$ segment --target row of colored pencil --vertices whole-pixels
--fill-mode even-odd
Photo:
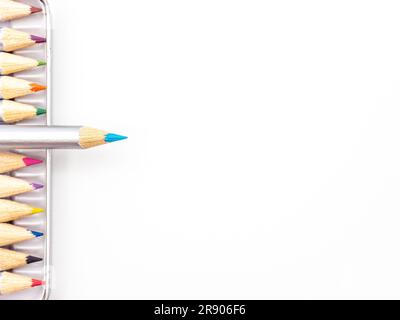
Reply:
[[[44,115],[47,111],[43,108],[37,107],[17,102],[9,100],[44,90],[46,86],[22,79],[10,76],[9,75],[38,67],[45,66],[47,62],[5,52],[0,52],[0,101],[0,121],[9,124],[16,123],[20,121],[32,119],[37,116]],[[26,45],[45,42],[44,38],[33,36],[23,33],[21,38],[18,37],[22,32],[6,28],[0,29],[0,48],[10,48],[10,42],[14,44],[11,48],[20,48]],[[31,41],[26,41],[27,38]],[[36,39],[34,42],[32,39]]]
[[[33,231],[11,224],[14,221],[32,215],[44,212],[43,208],[36,208],[23,203],[16,202],[8,199],[13,196],[20,194],[37,190],[44,187],[42,184],[29,182],[21,179],[15,178],[5,174],[23,168],[41,164],[43,161],[25,156],[21,154],[8,152],[0,152],[0,247],[11,246],[11,245],[43,236],[43,232]],[[41,285],[42,281],[7,272],[6,271],[22,267],[29,264],[42,261],[42,259],[31,255],[3,248],[0,248],[0,295],[11,293]]]
[[[42,11],[42,9],[25,4],[10,0],[0,0],[0,20],[1,22],[13,20],[26,17],[32,14],[37,13]]]
[[[0,53],[0,99],[4,100],[0,102],[0,122],[10,124],[29,119],[45,114],[46,110],[42,108],[15,102],[9,100],[46,89],[45,86],[21,79],[7,76],[8,75],[46,65],[46,61],[41,61],[9,53],[10,52],[28,47],[38,43],[42,43],[47,42],[45,38],[8,28],[0,28],[0,50],[4,51]],[[8,0],[0,0],[0,21],[10,20],[24,17],[33,13],[40,12],[42,9],[31,7],[27,5]]]
[[[43,233],[26,229],[12,224],[15,220],[43,212],[42,208],[35,208],[28,205],[10,200],[11,197],[27,192],[35,191],[44,187],[41,183],[33,183],[6,175],[7,173],[27,167],[42,164],[41,160],[31,158],[20,154],[8,152],[0,152],[0,248],[0,287],[0,295],[12,293],[42,285],[43,281],[30,278],[10,271],[32,263],[41,262],[42,258],[4,248],[20,242],[42,237]],[[47,39],[8,28],[0,28],[0,77],[0,123],[11,124],[46,114],[46,109],[10,100],[46,89],[46,86],[12,76],[16,73],[46,65],[46,62],[10,53],[16,50],[22,49],[38,43],[44,43]],[[25,17],[31,14],[41,12],[41,9],[11,0],[0,0],[0,21],[6,21]]]
[[[14,74],[35,68],[44,68],[47,62],[28,58],[12,52],[46,42],[45,38],[9,28],[0,28],[0,123],[5,124],[0,126],[0,148],[15,149],[43,149],[72,148],[85,149],[126,139],[126,137],[105,131],[82,126],[13,126],[9,125],[40,116],[46,116],[46,109],[39,106],[34,106],[11,100],[16,98],[46,90],[46,86],[13,76]],[[35,214],[42,213],[43,209],[32,207],[26,204],[13,201],[12,197],[28,192],[32,192],[45,187],[41,184],[19,179],[6,174],[15,170],[19,170],[32,165],[40,165],[41,160],[31,158],[18,153],[6,152],[0,152],[0,248],[0,272],[0,295],[11,293],[42,285],[42,281],[9,272],[15,269],[33,263],[39,262],[43,259],[24,253],[14,251],[7,247],[20,242],[42,237],[44,233],[33,231],[14,225],[13,221]],[[42,11],[43,10],[16,1],[8,0],[0,0],[0,21],[7,21],[22,18]]]

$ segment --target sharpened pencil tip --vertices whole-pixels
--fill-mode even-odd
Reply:
[[[43,233],[34,231],[31,231],[31,232],[36,238],[41,237],[44,235]]]
[[[40,37],[35,35],[31,35],[31,40],[37,43],[44,43],[46,42],[46,38]]]
[[[44,209],[40,208],[32,208],[32,210],[31,214],[33,215],[44,212]]]
[[[47,62],[39,60],[38,61],[38,66],[43,66],[47,65]]]
[[[42,261],[44,259],[32,256],[28,256],[26,259],[26,263],[29,264],[30,264]]]
[[[30,83],[31,91],[36,92],[40,91],[48,89],[46,88],[48,87],[39,84],[33,83],[31,85]]]
[[[44,186],[41,184],[36,183],[32,183],[31,186],[32,186],[34,190],[42,189]]]
[[[36,111],[36,115],[38,116],[43,115],[47,113],[47,110],[42,108],[37,108]]]
[[[119,135],[117,134],[110,133],[105,136],[105,140],[104,141],[108,143],[116,142],[119,141],[127,139],[129,137]]]
[[[32,279],[32,287],[36,287],[41,286],[45,284],[45,282],[40,280],[34,279]]]
[[[24,162],[26,166],[30,166],[38,164],[40,164],[44,161],[40,160],[26,157],[24,159],[23,157],[23,162]]]
[[[37,13],[42,11],[42,9],[40,8],[34,7],[32,5],[30,9],[31,13],[32,14]]]

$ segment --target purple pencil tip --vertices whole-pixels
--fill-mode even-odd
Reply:
[[[42,184],[32,183],[31,186],[32,186],[34,190],[42,189],[44,186]]]
[[[31,35],[31,40],[37,43],[44,43],[46,42],[46,38],[40,37],[35,35]]]

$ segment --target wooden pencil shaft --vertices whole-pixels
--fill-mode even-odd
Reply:
[[[10,100],[0,100],[0,123],[6,123],[10,124],[29,119],[31,119],[37,116],[37,109],[30,105],[17,102]]]
[[[47,86],[43,86],[24,79],[8,76],[0,76],[0,99],[5,100],[13,99],[19,97],[32,94],[39,91],[45,90]]]
[[[0,21],[7,21],[17,19],[24,17],[25,17],[31,14],[31,7],[28,5],[20,2],[8,0],[0,0]]]
[[[24,157],[24,156],[19,154],[6,152],[0,152],[0,174],[1,174],[17,170],[26,166],[23,161]]]
[[[27,181],[17,178],[11,177],[7,175],[0,175],[0,198],[4,199],[24,193],[30,192],[39,189],[43,188],[43,185],[35,183],[30,183]]]
[[[0,52],[0,74],[3,75],[7,75],[15,73],[36,67],[40,64],[37,60],[22,56],[8,53],[4,52]]]
[[[34,239],[35,237],[29,230],[9,224],[5,223],[0,223],[0,245],[1,247],[10,245],[18,243],[29,240]]]
[[[33,208],[26,204],[13,201],[4,199],[0,199],[0,223],[3,223],[12,221],[31,215],[36,212],[36,213],[41,212],[39,211],[43,209]]]
[[[9,250],[0,248],[0,271],[4,271],[21,267],[26,265],[27,263],[27,257],[29,256],[23,253]]]
[[[0,272],[0,295],[5,295],[25,290],[29,289],[33,287],[33,282],[34,280],[26,276],[21,275],[8,272]]]
[[[80,136],[79,131],[80,133],[81,126],[0,126],[0,149],[77,149],[81,148],[79,144]]]
[[[9,28],[0,28],[0,51],[10,52],[28,47],[36,44],[31,35],[25,32]]]

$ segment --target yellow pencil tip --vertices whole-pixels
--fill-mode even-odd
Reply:
[[[32,208],[32,215],[40,213],[44,211],[44,209],[40,208]]]

